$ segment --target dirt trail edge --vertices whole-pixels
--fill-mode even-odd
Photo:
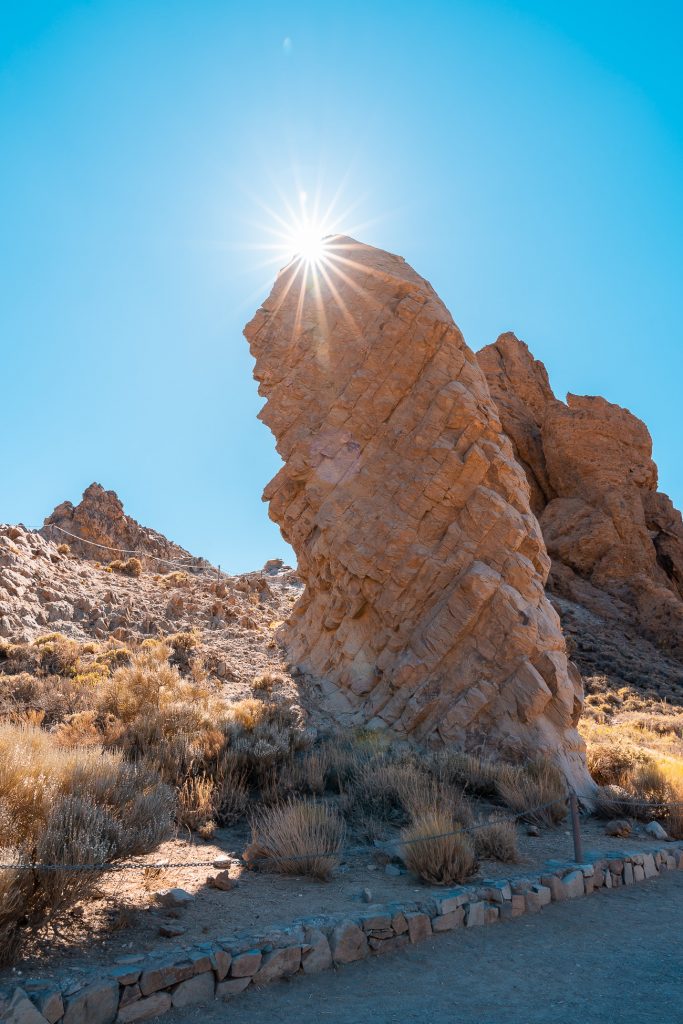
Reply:
[[[487,928],[459,930],[381,959],[374,959],[312,977],[303,976],[250,993],[229,1005],[218,1003],[164,1015],[164,1024],[272,1024],[273,1020],[341,1024],[372,1020],[374,1024],[441,1024],[577,1024],[604,1024],[617,1020],[622,1024],[683,1024],[683,945],[677,941],[683,909],[683,872],[674,872],[633,888],[623,888],[582,900],[549,905],[543,912]]]

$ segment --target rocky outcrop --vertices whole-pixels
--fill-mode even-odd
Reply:
[[[657,468],[652,459],[652,442],[646,426],[630,412],[599,397],[581,397],[569,394],[565,403],[554,398],[545,369],[514,334],[507,333],[478,353],[478,360],[485,373],[504,428],[527,475],[534,506],[552,562],[550,590],[583,605],[599,615],[637,629],[679,659],[683,656],[683,520],[667,496],[657,491]]]
[[[99,483],[92,483],[84,492],[80,503],[75,506],[69,501],[61,502],[45,520],[41,532],[43,536],[58,543],[65,542],[81,557],[97,561],[108,561],[133,555],[137,557],[147,566],[161,572],[195,566],[209,566],[205,559],[197,558],[156,531],[142,526],[124,512],[123,504],[113,490],[105,490]]]
[[[284,466],[264,492],[273,518],[295,550],[305,589],[281,635],[293,664],[323,687],[330,710],[343,722],[385,727],[430,744],[454,743],[466,748],[524,746],[554,755],[580,790],[590,787],[576,728],[583,698],[579,674],[568,661],[559,621],[543,590],[550,562],[530,504],[526,480],[505,434],[479,365],[437,294],[401,258],[341,237],[329,240],[325,265],[319,273],[294,260],[279,275],[270,296],[245,329],[265,405],[259,416],[273,431]]]

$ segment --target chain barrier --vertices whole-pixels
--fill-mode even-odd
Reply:
[[[366,846],[348,847],[337,850],[313,851],[305,854],[278,857],[265,855],[254,858],[251,863],[262,861],[305,861],[317,857],[343,857],[392,851],[399,847],[437,840],[465,833],[469,834],[494,825],[518,820],[566,802],[556,799],[542,805],[526,809],[506,817],[498,817],[494,821],[482,822],[469,826],[462,826],[443,833],[419,836],[404,840],[400,839],[371,847]],[[18,870],[119,871],[214,866],[215,858],[208,861],[179,862],[175,863],[159,862],[140,864],[131,862],[83,864],[17,863],[0,863],[0,870]]]

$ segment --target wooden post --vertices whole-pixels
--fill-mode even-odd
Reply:
[[[572,791],[570,795],[570,806],[574,847],[575,861],[578,864],[583,863],[583,856],[582,839],[580,829],[580,824],[578,802],[576,794]]]

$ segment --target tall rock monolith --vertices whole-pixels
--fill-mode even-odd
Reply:
[[[271,429],[284,464],[264,492],[271,516],[295,551],[305,589],[280,635],[293,665],[322,688],[329,713],[343,723],[385,727],[429,746],[448,744],[495,753],[513,748],[546,753],[556,759],[579,791],[590,789],[577,724],[582,705],[581,677],[568,659],[558,617],[543,591],[550,564],[537,520],[531,510],[529,485],[504,432],[480,365],[436,292],[402,258],[338,235],[328,240],[324,259],[317,268],[295,259],[280,273],[270,295],[244,330],[253,355],[260,394],[268,399],[259,416]]]

